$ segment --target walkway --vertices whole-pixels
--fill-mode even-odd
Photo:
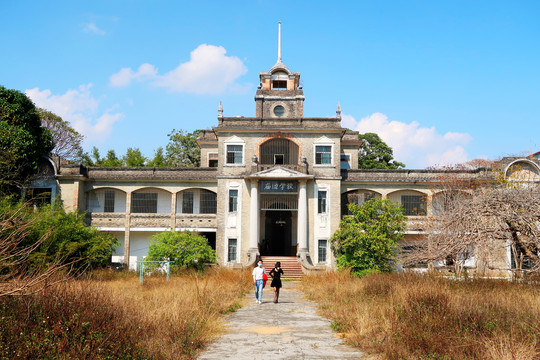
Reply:
[[[254,295],[250,294],[246,300],[250,302],[235,313],[227,316],[225,320],[228,327],[228,332],[207,347],[206,351],[201,353],[198,360],[245,359],[270,359],[274,360],[283,359],[363,359],[363,353],[343,343],[330,328],[330,321],[316,314],[316,305],[304,299],[302,293],[296,290],[296,282],[284,282],[279,304],[273,304],[273,290],[268,284],[263,293],[263,303],[259,305],[255,301]]]

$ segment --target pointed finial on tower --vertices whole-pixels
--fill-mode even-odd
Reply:
[[[278,26],[278,60],[276,61],[281,62],[281,21],[279,21]]]
[[[222,103],[220,100],[218,111],[218,118],[222,118],[223,116],[223,108]]]
[[[336,113],[336,117],[339,119],[341,119],[341,109],[339,101],[338,103]]]

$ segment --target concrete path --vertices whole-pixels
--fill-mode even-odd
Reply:
[[[264,359],[359,359],[363,358],[363,353],[347,345],[333,333],[330,327],[330,321],[316,314],[316,305],[304,299],[303,294],[296,289],[296,282],[285,282],[281,292],[279,304],[273,304],[273,289],[269,287],[269,282],[263,293],[263,304],[257,304],[253,294],[248,295],[246,301],[250,301],[243,308],[225,318],[228,329],[227,333],[210,345],[200,355],[198,359],[203,360],[210,360],[233,359],[239,360]]]

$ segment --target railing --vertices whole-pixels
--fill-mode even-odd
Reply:
[[[152,213],[138,213],[134,214],[131,214],[130,228],[145,227],[161,227],[159,228],[167,227],[171,227],[171,215],[162,213],[158,214]]]
[[[87,219],[88,225],[96,227],[125,227],[125,213],[87,213]]]
[[[180,228],[194,228],[192,229],[201,228],[217,228],[217,214],[176,214],[175,227]]]
[[[259,164],[258,167],[258,171],[261,171],[273,168],[278,166],[281,167],[291,170],[297,171],[301,172],[300,165],[294,164]]]

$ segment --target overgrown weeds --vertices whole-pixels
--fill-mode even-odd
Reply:
[[[346,272],[330,272],[323,275],[305,277],[302,283],[303,291],[312,299],[319,303],[321,311],[332,320],[333,328],[342,333],[350,343],[368,352],[380,354],[384,359],[452,359],[513,360],[540,359],[540,286],[497,280],[454,281],[430,276],[421,276],[413,274],[375,274],[361,278],[354,277]]]
[[[204,273],[193,272],[171,277],[168,283],[163,276],[147,277],[143,286],[139,286],[138,275],[132,274],[102,272],[88,280],[72,280],[50,288],[36,295],[0,298],[0,358],[94,359],[185,359],[194,358],[198,350],[223,331],[220,321],[222,314],[234,311],[239,308],[239,300],[251,286],[249,272],[223,269],[211,269]]]

